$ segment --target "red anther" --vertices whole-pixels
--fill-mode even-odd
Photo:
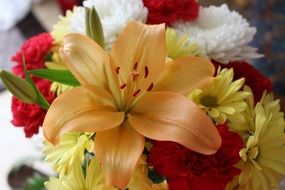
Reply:
[[[138,62],[135,62],[134,67],[134,68],[132,69],[137,70]]]
[[[147,91],[151,91],[153,88],[154,84],[152,83],[151,83],[147,90]]]
[[[139,94],[141,90],[140,89],[138,90],[137,91],[133,93],[133,97],[135,97]]]
[[[125,83],[121,85],[120,88],[120,89],[124,89],[125,88],[127,84]]]
[[[116,67],[115,70],[116,73],[119,74],[120,68],[121,67]]]
[[[146,65],[145,68],[145,73],[144,78],[147,78],[149,73],[148,67]]]

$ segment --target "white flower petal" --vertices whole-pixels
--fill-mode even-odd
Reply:
[[[251,47],[247,45],[251,42],[256,32],[256,28],[250,26],[248,22],[240,15],[234,11],[230,11],[227,5],[225,4],[219,7],[213,6],[205,8],[201,7],[199,16],[195,22],[178,22],[174,24],[174,28],[177,29],[178,34],[182,35],[189,34],[189,42],[198,44],[204,54],[212,59],[223,63],[227,63],[231,61],[236,61],[247,60],[255,58],[259,58],[263,56],[257,53],[256,52],[256,48]]]
[[[129,21],[134,20],[139,21],[145,23],[148,11],[144,6],[141,0],[115,0],[117,1],[111,0],[84,0],[84,6],[89,8],[93,6],[95,7],[101,20],[103,28],[106,45],[107,50],[111,49],[113,44],[125,26]],[[85,9],[82,7],[78,7],[74,10],[74,14],[71,18],[71,23],[70,30],[73,32],[77,32],[85,35]]]

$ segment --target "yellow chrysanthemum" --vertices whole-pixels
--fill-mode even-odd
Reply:
[[[244,121],[244,116],[240,113],[246,109],[246,104],[244,99],[250,95],[250,93],[245,91],[240,91],[244,83],[244,78],[234,81],[233,80],[233,75],[234,77],[233,69],[224,69],[219,71],[212,84],[207,85],[203,90],[199,89],[194,90],[189,96],[192,100],[208,113],[215,121],[216,123],[221,124],[225,123],[226,120],[233,121]]]
[[[96,157],[94,157],[89,164],[87,164],[86,170],[86,174],[85,176],[81,166],[81,162],[75,162],[72,167],[73,169],[66,175],[59,178],[51,178],[50,181],[46,182],[45,185],[48,190],[60,189],[61,190],[118,190],[117,188],[109,186],[105,186],[105,181],[102,169],[100,163]],[[147,173],[147,168],[146,159],[143,155],[142,158],[138,161],[135,172],[130,181],[128,188],[130,190],[168,190],[168,186],[166,182],[159,184],[153,184],[149,178],[148,180]]]
[[[70,32],[69,28],[70,24],[70,19],[74,13],[72,11],[68,10],[66,13],[66,16],[60,16],[58,21],[53,27],[53,31],[52,29],[51,34],[53,38],[54,39],[56,44],[61,44],[65,35]]]
[[[174,29],[168,28],[167,27],[166,33],[166,37],[167,53],[168,57],[174,59],[182,57],[189,55],[193,55],[196,56],[200,54],[199,48],[197,44],[193,43],[189,44],[188,41],[188,36],[186,35],[179,37],[178,37],[176,32]]]
[[[262,102],[257,104],[254,110],[254,115],[253,119],[254,123],[254,130],[250,129],[249,133],[254,131],[253,135],[250,135],[248,139],[245,147],[240,151],[240,155],[244,163],[242,164],[241,169],[241,173],[239,177],[239,185],[240,189],[244,189],[248,190],[253,189],[265,190],[272,189],[278,189],[281,176],[285,174],[285,164],[284,160],[285,150],[285,138],[284,129],[285,125],[284,118],[284,114],[279,111],[279,105],[274,101],[270,101],[272,97],[270,95],[264,97]]]
[[[48,190],[53,190],[57,189],[64,190],[117,190],[116,188],[110,187],[105,187],[104,184],[104,177],[103,172],[101,168],[100,163],[96,158],[93,158],[87,166],[86,169],[86,174],[85,176],[82,167],[81,162],[78,161],[74,162],[73,166],[70,167],[74,168],[66,175],[59,178],[50,178],[50,181],[46,182],[45,185],[47,189]]]
[[[253,94],[252,96],[252,91],[249,86],[245,86],[243,90],[248,92],[251,93],[251,95],[246,98],[245,101],[247,105],[247,107],[243,113],[245,120],[243,121],[238,121],[232,122],[230,127],[234,130],[244,133],[249,133],[247,134],[253,135],[254,133],[256,128],[255,123],[255,114],[256,116],[255,110],[254,99]],[[273,122],[281,121],[277,118],[282,118],[284,114],[280,111],[280,107],[279,100],[274,100],[273,95],[271,94],[266,94],[266,92],[264,92],[263,96],[259,103],[263,106],[265,111],[266,117],[269,117],[271,114],[272,119],[272,123]],[[280,125],[280,123],[276,123],[276,125]]]
[[[153,184],[153,183],[148,177],[148,169],[146,160],[146,156],[143,155],[138,162],[134,173],[132,177],[128,186],[128,189],[133,190],[168,190],[168,185],[166,181],[165,180],[161,183],[157,184]]]
[[[60,59],[59,54],[56,50],[55,53],[54,51],[51,57],[51,60],[50,61],[46,61],[45,64],[45,65],[48,69],[63,70],[67,70],[67,69],[64,64]]]
[[[243,89],[245,91],[250,93],[252,95],[248,96],[245,100],[246,104],[247,105],[245,110],[242,113],[244,120],[240,120],[240,121],[237,120],[231,123],[230,128],[238,132],[245,133],[253,134],[255,130],[255,123],[254,119],[255,115],[255,112],[254,105],[255,107],[253,93],[251,89],[247,86],[245,85]]]
[[[265,110],[265,113],[268,117],[271,113],[272,117],[272,122],[279,121],[283,121],[278,119],[280,118],[284,118],[284,113],[282,112],[280,112],[280,100],[274,100],[273,95],[272,93],[268,94],[267,95],[265,91],[261,100],[261,104],[263,105]],[[277,123],[276,123],[276,125],[281,125]]]
[[[57,94],[57,96],[58,96],[63,93],[73,88],[72,86],[67,85],[56,82],[53,82],[51,86],[51,91]]]
[[[47,141],[44,142],[45,147],[44,148],[44,153],[46,154],[46,158],[45,160],[50,162],[53,166],[60,176],[62,176],[68,172],[71,167],[71,165],[75,163],[75,158],[79,160],[80,164],[82,162],[84,158],[84,154],[85,150],[91,153],[93,149],[94,144],[92,139],[93,133],[89,134],[86,134],[78,132],[68,132],[70,133],[66,133],[60,137],[60,141],[58,145],[57,146],[53,146],[52,144]]]

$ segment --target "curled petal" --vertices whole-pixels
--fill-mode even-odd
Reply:
[[[114,101],[109,93],[102,88],[94,86],[81,86],[71,90],[63,94],[56,99],[52,104],[46,115],[43,126],[44,134],[47,140],[54,144],[57,143],[58,138],[62,133],[70,131],[96,132],[98,131],[107,130],[120,125],[123,122],[125,114],[116,110],[114,105]]]
[[[111,56],[114,60],[115,64],[121,68],[120,73],[123,79],[126,83],[130,78],[130,74],[134,69],[139,74],[137,81],[143,80],[144,82],[141,84],[140,88],[146,89],[151,83],[157,81],[159,75],[165,63],[166,55],[166,43],[165,28],[164,24],[158,25],[145,25],[135,21],[128,22],[128,24],[120,35],[115,43],[111,52]]]
[[[64,41],[64,45],[60,52],[60,56],[63,62],[74,75],[82,85],[91,84],[101,86],[105,86],[106,78],[104,71],[104,65],[109,62],[109,57],[101,47],[96,43],[94,41],[83,35],[73,33],[75,34],[69,34],[65,36]]]
[[[96,135],[94,145],[95,154],[102,164],[107,184],[110,184],[121,189],[125,189],[129,182],[133,171],[134,171],[136,164],[140,157],[143,151],[144,147],[144,137],[133,129],[128,123],[124,123],[119,127],[117,127],[110,130],[99,132]]]
[[[208,116],[198,107],[184,96],[175,93],[167,92],[154,92],[146,95],[136,104],[134,108],[128,116],[128,120],[134,129],[143,135],[149,138],[162,141],[171,141],[179,143],[192,150],[204,154],[213,154],[218,150],[221,144],[221,139],[218,131]]]
[[[182,58],[176,59],[166,64],[157,84],[155,84],[155,90],[171,91],[181,93],[186,95],[190,92],[196,88],[200,88],[209,83],[212,82],[215,69],[212,63],[208,60],[204,58],[198,57],[186,57]]]

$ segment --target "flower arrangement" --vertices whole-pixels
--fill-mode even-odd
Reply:
[[[1,70],[1,79],[14,96],[12,100],[13,125],[23,127],[27,137],[33,136],[43,126],[46,161],[50,162],[59,175],[44,183],[47,189],[77,190],[81,189],[96,190],[128,189],[133,190],[181,190],[263,189],[278,189],[282,177],[285,173],[285,120],[278,101],[273,98],[271,81],[249,64],[249,60],[261,57],[256,49],[248,45],[257,31],[238,12],[230,11],[227,5],[203,7],[193,0],[86,0],[81,7],[76,7],[59,18],[51,33],[44,33],[27,40],[12,59],[16,63],[12,70],[13,74]]]

